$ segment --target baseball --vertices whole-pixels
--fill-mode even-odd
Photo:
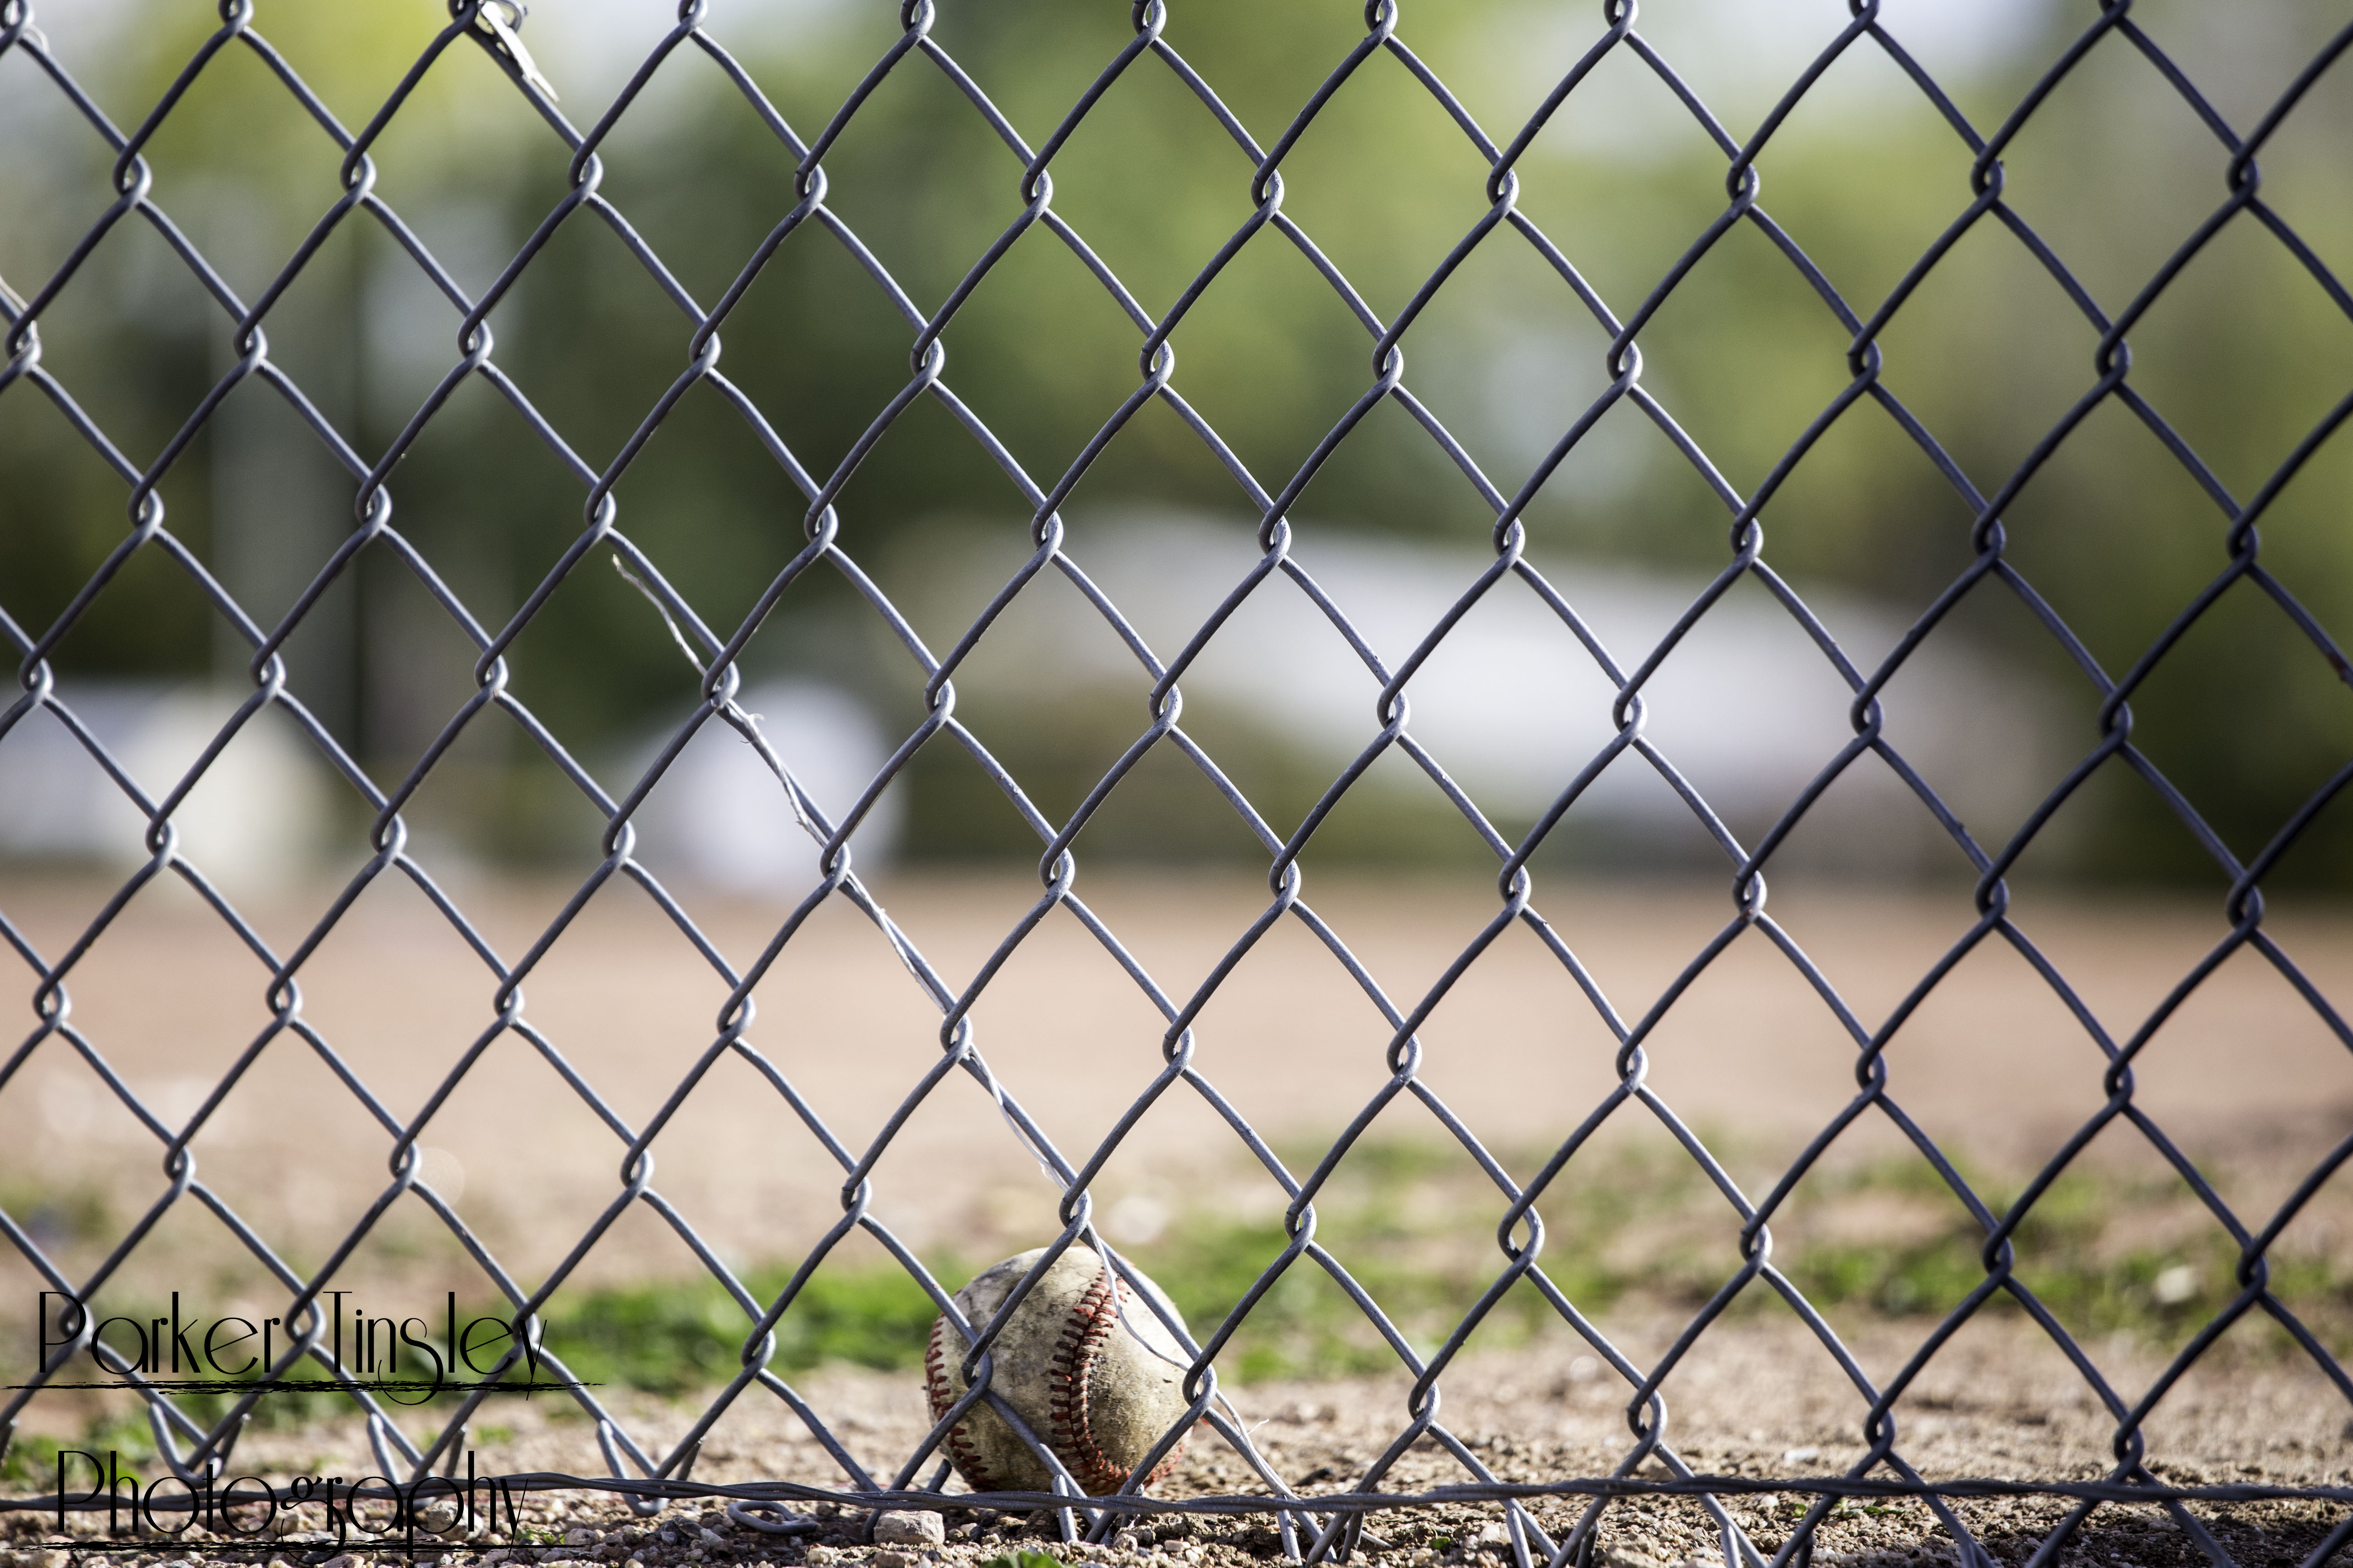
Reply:
[[[1190,1407],[1181,1387],[1190,1359],[1152,1310],[1091,1248],[1081,1243],[1069,1247],[1045,1273],[994,1342],[993,1388],[1030,1426],[1089,1494],[1110,1493],[1124,1484],[1134,1466]],[[965,1482],[977,1491],[1050,1489],[1049,1470],[985,1402],[972,1407],[944,1438],[944,1449]],[[943,1416],[969,1386],[960,1371],[970,1343],[944,1314],[934,1321],[926,1357],[926,1386],[934,1422]],[[1007,1259],[976,1275],[954,1299],[975,1329],[985,1326],[1045,1251],[1040,1247]],[[1173,1467],[1181,1444],[1145,1479],[1158,1480]],[[1158,1287],[1143,1280],[1145,1289],[1166,1305]]]

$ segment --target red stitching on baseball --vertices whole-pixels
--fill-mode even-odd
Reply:
[[[1105,1340],[1121,1320],[1121,1304],[1133,1300],[1133,1291],[1107,1267],[1099,1263],[1097,1276],[1067,1321],[1052,1360],[1055,1370],[1050,1374],[1051,1441],[1055,1452],[1087,1492],[1097,1495],[1115,1490],[1127,1479],[1128,1469],[1102,1451],[1090,1427],[1090,1388],[1092,1374]],[[1182,1440],[1145,1479],[1146,1485],[1161,1479],[1173,1468]]]
[[[944,1314],[934,1321],[925,1356],[926,1385],[934,1423],[944,1417],[960,1395],[950,1384],[945,1341],[949,1324]],[[975,1489],[984,1491],[1003,1489],[983,1462],[966,1430],[974,1414],[968,1411],[966,1416],[951,1428],[942,1442],[958,1470]]]

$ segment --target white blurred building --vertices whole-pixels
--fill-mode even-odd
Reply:
[[[1762,830],[1852,739],[1852,689],[1800,624],[1752,577],[1710,607],[1644,687],[1645,734],[1723,817],[1746,835]],[[1525,821],[1540,814],[1612,737],[1616,688],[1558,615],[1525,581],[1507,576],[1456,625],[1409,683],[1409,731],[1492,816]],[[1378,680],[1299,584],[1281,574],[1259,585],[1181,679],[1188,724],[1221,709],[1290,741],[1335,774],[1377,735]],[[1965,819],[1999,829],[2049,786],[2045,705],[2032,682],[1948,630],[1928,639],[1884,690],[1884,735]],[[1172,658],[1259,559],[1254,520],[1166,515],[1071,518],[1065,549],[1164,659]],[[1298,520],[1293,555],[1393,671],[1493,561],[1492,552],[1373,537]],[[1048,705],[1077,688],[1150,684],[1092,605],[1056,573],[1035,579],[958,672],[958,689]],[[1537,555],[1535,563],[1625,674],[1640,666],[1709,583],[1706,576]],[[1870,832],[1854,846],[1858,862],[1883,865],[1901,839],[1905,856],[1950,854],[1932,816],[1887,764],[1867,756],[1853,765],[1814,815]],[[929,584],[908,583],[933,633],[977,609],[1027,555],[1017,530],[1002,540],[965,526],[916,552]],[[1616,759],[1581,797],[1570,821],[1640,845],[1670,832],[1690,839],[1691,810],[1651,765],[1630,752]],[[1908,622],[1889,606],[1809,588],[1804,598],[1853,662],[1868,672],[1903,637]],[[1391,756],[1357,787],[1422,788]],[[1840,858],[1838,845],[1814,842],[1790,857]]]
[[[731,727],[713,720],[704,723],[633,818],[638,833],[637,857],[665,879],[677,875],[744,896],[776,900],[797,899],[818,881],[819,841],[796,818],[784,787],[754,747]],[[879,726],[860,701],[836,688],[801,681],[774,681],[748,689],[738,699],[777,756],[829,819],[839,823],[892,754]],[[887,859],[896,839],[901,807],[897,790],[887,790],[850,841],[856,866],[867,871]],[[647,742],[634,759],[633,776],[653,763],[667,737]]]
[[[290,719],[268,708],[247,722],[174,813],[180,853],[209,879],[232,890],[268,887],[301,875],[316,853],[329,809],[328,781],[314,752]],[[147,819],[62,721],[45,708],[26,713],[0,741],[0,858],[20,861],[104,866],[120,871],[148,860]],[[234,715],[244,693],[199,687],[130,681],[82,681],[59,680],[58,695],[152,802],[161,803]]]

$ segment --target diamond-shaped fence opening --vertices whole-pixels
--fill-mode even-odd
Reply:
[[[61,1533],[124,1504],[72,1467],[139,1468],[131,1528],[480,1538],[500,1518],[418,1501],[512,1441],[503,1529],[563,1491],[724,1503],[730,1529],[866,1542],[869,1509],[944,1511],[964,1542],[1038,1531],[1136,1550],[1192,1531],[1264,1556],[1784,1563],[1927,1538],[1970,1568],[2079,1552],[2321,1564],[2348,1544],[2345,1201],[2347,721],[2345,173],[2353,30],[2307,9],[2064,4],[1676,9],[1655,42],[1632,5],[1260,9],[1210,1],[825,7],[794,19],[694,0],[627,35],[507,0],[330,13],[159,0],[47,37],[29,0],[0,0],[0,615],[22,693],[0,716],[0,920],[29,1001],[0,1076],[0,1226],[25,1320],[0,1419],[10,1512]],[[997,1369],[1007,1330],[954,1293],[999,1243],[1089,1258],[1138,1286],[1182,1394],[1135,1454],[1097,1451],[1077,1372],[1050,1420]],[[975,1394],[908,1414],[907,1363],[936,1313],[967,1337]],[[1001,1487],[968,1447],[975,1411],[1008,1417],[1050,1486]],[[2221,904],[2116,899],[2116,880],[2188,882]],[[297,1477],[326,1441],[367,1481]],[[242,1358],[179,1331],[195,1300]],[[619,1531],[650,1560],[688,1538]]]

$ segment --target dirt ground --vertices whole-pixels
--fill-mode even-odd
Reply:
[[[712,1038],[728,986],[641,891],[617,879],[596,899],[526,979],[522,1013],[547,1049],[509,1032],[492,1043],[425,1127],[426,1174],[523,1277],[553,1268],[620,1188],[625,1134],[655,1114]],[[1892,1094],[1934,1137],[1978,1161],[2033,1167],[2103,1102],[2105,1059],[2064,1004],[2012,948],[1995,942],[1966,958],[1899,1033],[1887,1053]],[[1681,997],[1651,1037],[1649,1085],[1704,1136],[1786,1154],[1853,1095],[1855,1047],[1828,1006],[1761,933],[1746,932]],[[2353,1058],[2277,971],[2242,951],[2169,1017],[2137,1065],[2136,1101],[2189,1147],[2331,1143],[2353,1120]],[[184,888],[154,884],[83,957],[71,980],[72,1019],[132,1088],[169,1121],[188,1117],[267,1023],[265,969]],[[302,1016],[393,1118],[412,1118],[494,1016],[495,980],[416,889],[387,878],[359,900],[301,970]],[[987,1062],[1073,1164],[1082,1163],[1161,1068],[1162,1016],[1074,916],[1056,910],[991,981],[971,1016]],[[761,985],[749,1038],[849,1151],[862,1152],[939,1057],[939,1015],[863,917],[839,902],[812,917]],[[1279,1145],[1335,1131],[1383,1085],[1389,1029],[1336,960],[1297,921],[1283,921],[1229,975],[1198,1019],[1197,1067],[1230,1104]],[[1615,1083],[1615,1043],[1570,975],[1527,931],[1514,928],[1472,966],[1423,1027],[1423,1079],[1493,1148],[1550,1147]],[[317,1249],[357,1220],[386,1182],[392,1138],[317,1052],[288,1035],[263,1051],[193,1143],[203,1180],[281,1245]],[[717,1063],[654,1142],[655,1185],[722,1253],[772,1255],[811,1241],[840,1215],[842,1166],[766,1079],[733,1056]],[[1055,1197],[976,1082],[955,1073],[918,1107],[874,1168],[872,1210],[913,1247],[1050,1235]],[[2114,1038],[2126,1040],[2226,930],[2217,907],[2153,899],[2100,904],[2026,891],[2016,916]],[[121,1212],[164,1192],[159,1147],[81,1062],[53,1040],[0,1087],[0,1176],[97,1188]],[[1829,886],[1777,889],[1768,906],[1866,1024],[1875,1026],[1975,919],[1966,888],[1896,893]],[[1732,914],[1721,890],[1556,878],[1537,900],[1624,1019],[1638,1019]],[[1489,879],[1324,879],[1306,893],[1400,1008],[1417,1002],[1496,908]],[[1166,995],[1187,998],[1268,901],[1250,877],[1092,877],[1078,887]],[[1037,895],[1034,881],[1011,874],[886,881],[886,906],[950,984],[961,990]],[[1101,1197],[1170,1193],[1249,1155],[1204,1099],[1180,1085],[1133,1130],[1101,1177]],[[2353,997],[2353,910],[2279,907],[2266,928],[2327,995]],[[521,957],[567,895],[563,887],[459,882],[459,899],[509,962]],[[0,908],[44,953],[60,953],[102,900],[95,885],[0,884]],[[715,949],[747,967],[776,929],[776,910],[689,898]],[[584,1278],[694,1265],[679,1239],[651,1222],[591,1256]],[[261,933],[284,952],[331,900],[324,889],[253,906]],[[1373,1127],[1375,1137],[1442,1137],[1426,1108],[1401,1099]],[[1868,1115],[1840,1141],[1841,1159],[1897,1148],[1888,1121]],[[2118,1131],[2095,1147],[2131,1158],[2146,1145]],[[561,1076],[556,1058],[600,1099],[609,1121]],[[222,1239],[190,1211],[192,1246]]]
[[[715,1503],[681,1503],[641,1520],[612,1498],[576,1492],[526,1497],[524,1519],[548,1545],[515,1548],[505,1531],[425,1545],[442,1561],[668,1564],[772,1561],[879,1568],[976,1563],[1011,1550],[1051,1550],[1069,1559],[1252,1568],[1281,1552],[1263,1521],[1160,1515],[1132,1547],[1071,1550],[1049,1541],[1050,1521],[952,1510],[941,1547],[892,1556],[867,1542],[868,1516],[824,1506],[825,1533],[812,1541],[779,1540],[730,1523]],[[1797,1325],[1731,1325],[1667,1385],[1671,1432],[1681,1457],[1703,1475],[1835,1477],[1861,1453],[1860,1403]],[[2097,1478],[2107,1467],[2113,1426],[2036,1357],[2030,1330],[1965,1333],[1933,1366],[1904,1409],[1900,1450],[1927,1477]],[[2201,1367],[2149,1425],[2149,1451],[2175,1484],[2346,1484],[2353,1449],[2345,1405],[2312,1375],[2284,1364]],[[1502,1480],[1525,1483],[1610,1472],[1630,1447],[1621,1383],[1564,1342],[1514,1356],[1472,1358],[1446,1377],[1443,1420]],[[1349,1490],[1406,1421],[1400,1377],[1258,1384],[1233,1393],[1233,1405],[1261,1455],[1303,1494]],[[928,1426],[918,1378],[835,1367],[795,1385],[882,1485]],[[705,1443],[694,1477],[713,1483],[771,1479],[841,1488],[849,1479],[781,1401],[757,1392],[726,1416]],[[1509,1553],[1500,1506],[1441,1505],[1384,1514],[1367,1523],[1375,1563],[1502,1566]],[[1952,1537],[1920,1503],[1846,1503],[1820,1527],[1815,1562],[1892,1567],[1956,1562]],[[473,1432],[483,1469],[602,1473],[592,1427],[560,1403],[509,1401]],[[1718,1536],[1696,1500],[1645,1498],[1611,1504],[1599,1540],[1610,1568],[1722,1563]],[[2239,1563],[2304,1563],[2346,1510],[2309,1500],[2189,1507]],[[2193,1564],[2207,1559],[2158,1509],[2108,1506],[2093,1512],[2061,1559],[2068,1563]],[[349,1427],[253,1432],[239,1446],[237,1468],[263,1475],[359,1474],[374,1468]],[[2006,1565],[2024,1562],[2066,1510],[2063,1502],[2033,1499],[1956,1503],[1965,1525]],[[1188,1439],[1179,1470],[1154,1492],[1169,1499],[1262,1490],[1237,1453],[1205,1430]],[[207,1561],[207,1542],[106,1543],[93,1518],[74,1524],[82,1568]],[[272,1560],[320,1564],[358,1548],[347,1568],[371,1560],[366,1542],[327,1535],[322,1520],[287,1512]],[[1785,1490],[1726,1500],[1731,1512],[1764,1552],[1777,1549],[1810,1499]],[[1391,1469],[1383,1489],[1409,1492],[1470,1479],[1454,1458],[1424,1441]],[[675,1443],[693,1419],[689,1404],[624,1398],[617,1414],[649,1446]],[[37,1568],[58,1540],[50,1521],[18,1520],[16,1562]],[[1556,1540],[1576,1521],[1579,1500],[1542,1499],[1531,1514]],[[1910,1350],[1900,1331],[1860,1334],[1852,1346],[1867,1364]],[[2124,1376],[2154,1373],[2153,1364],[2107,1367]]]
[[[553,1268],[618,1191],[620,1152],[705,1047],[727,987],[641,893],[618,885],[593,904],[526,981],[522,1013],[548,1047],[499,1038],[427,1126],[427,1172],[520,1279]],[[1959,965],[1890,1048],[1891,1091],[1936,1136],[1981,1161],[2031,1167],[2101,1102],[2104,1060],[2083,1026],[2014,952],[1989,946]],[[2136,1100],[2190,1148],[2280,1154],[2255,1207],[2353,1122],[2353,1060],[2282,976],[2242,952],[2169,1018],[2142,1058]],[[1853,1094],[1853,1043],[1783,955],[1749,932],[1682,998],[1651,1039],[1650,1082],[1691,1124],[1753,1152],[1793,1148]],[[162,889],[137,900],[75,972],[72,1019],[128,1083],[170,1117],[189,1115],[266,1021],[264,969],[187,896]],[[303,1015],[394,1119],[412,1117],[491,1017],[494,981],[418,896],[388,883],[364,897],[302,971]],[[1056,912],[993,981],[973,1016],[991,1067],[1075,1163],[1160,1068],[1160,1017],[1072,917]],[[849,1149],[862,1149],[938,1054],[937,1014],[870,927],[842,908],[814,919],[763,985],[751,1037]],[[1428,1080],[1463,1121],[1498,1146],[1543,1147],[1589,1110],[1611,1083],[1613,1044],[1588,1000],[1540,944],[1514,930],[1474,967],[1423,1029]],[[1199,1068],[1277,1143],[1327,1135],[1381,1085],[1388,1029],[1329,953],[1288,922],[1236,969],[1199,1020]],[[310,1046],[283,1036],[263,1051],[194,1145],[203,1179],[296,1261],[316,1258],[383,1187],[391,1139]],[[729,1258],[784,1257],[839,1217],[840,1166],[765,1079],[723,1059],[654,1144],[657,1189]],[[2095,1477],[2113,1435],[2072,1371],[2016,1317],[1973,1326],[1936,1358],[1903,1409],[1903,1451],[1930,1476]],[[1714,1329],[1667,1386],[1672,1441],[1699,1471],[1833,1475],[1859,1452],[1861,1400],[1793,1320],[1749,1316]],[[12,1205],[63,1205],[43,1243],[79,1268],[164,1187],[155,1138],[114,1105],[89,1067],[51,1040],[0,1086],[0,1192]],[[2305,1362],[2221,1355],[2198,1367],[2151,1418],[2149,1453],[2179,1482],[2353,1480],[2353,1406]],[[976,1084],[955,1076],[913,1114],[875,1168],[873,1209],[913,1246],[1013,1250],[1052,1234],[1054,1195]],[[1627,1447],[1623,1384],[1564,1335],[1463,1361],[1445,1379],[1445,1422],[1507,1480],[1604,1473]],[[2217,910],[2186,903],[2095,904],[2027,892],[2018,914],[2114,1037],[2126,1038],[2224,929]],[[1965,889],[1898,892],[1777,888],[1770,908],[1872,1026],[1972,921]],[[1640,1016],[1731,912],[1720,891],[1557,879],[1538,899],[1624,1017]],[[638,1521],[607,1500],[544,1503],[545,1545],[479,1549],[543,1561],[890,1563],[845,1516],[817,1543],[759,1536],[691,1506]],[[1233,1398],[1268,1459],[1304,1491],[1345,1489],[1405,1419],[1401,1376],[1239,1387]],[[1394,999],[1409,1006],[1490,915],[1492,888],[1436,877],[1418,884],[1330,879],[1307,890]],[[1248,878],[1093,879],[1079,888],[1167,994],[1186,996],[1265,903]],[[1036,892],[1018,877],[901,879],[881,896],[952,985],[964,985]],[[1101,1179],[1103,1200],[1187,1194],[1242,1156],[1234,1133],[1182,1088],[1141,1121]],[[924,1421],[912,1378],[833,1367],[798,1385],[863,1463],[887,1477]],[[699,1461],[698,1479],[844,1479],[781,1403],[756,1394],[726,1418]],[[506,1403],[472,1435],[486,1469],[601,1472],[594,1430],[554,1399]],[[122,1277],[149,1289],[196,1277],[231,1310],[253,1284],[226,1264],[219,1224],[185,1203],[164,1217]],[[1917,1504],[1844,1505],[1822,1528],[1817,1562],[1950,1561],[1953,1542]],[[1717,1540],[1694,1502],[1615,1503],[1601,1532],[1614,1568],[1708,1561]],[[2320,1504],[2195,1507],[2240,1563],[2301,1563],[2336,1521]],[[1504,1552],[1493,1508],[1389,1515],[1369,1527],[1399,1565],[1473,1564]],[[2075,1537],[2067,1563],[2187,1563],[2196,1549],[2154,1511],[2105,1508]],[[2270,924],[2324,993],[2353,996],[2353,915],[2287,905]],[[238,1458],[267,1472],[349,1474],[365,1460],[347,1427],[252,1432]],[[101,896],[90,885],[0,885],[0,908],[45,954],[60,952]],[[513,959],[562,902],[558,888],[485,883],[458,889],[491,943]],[[588,1258],[584,1282],[691,1268],[691,1255],[639,1206]],[[1263,1526],[1210,1523],[1134,1544],[1126,1556],[1236,1565],[1276,1550]],[[352,1278],[439,1285],[448,1261],[393,1224],[351,1261]],[[1960,1513],[2004,1563],[2023,1561],[2059,1504],[1965,1503]],[[774,932],[776,910],[696,902],[711,942],[740,965]],[[1231,1491],[1249,1483],[1237,1458],[1201,1434],[1166,1495]],[[1022,1521],[954,1515],[939,1563],[985,1559],[1026,1538]],[[617,1405],[649,1451],[683,1433],[694,1404],[628,1394]],[[1863,1322],[1852,1342],[1870,1373],[1884,1377],[1917,1342],[1917,1323]],[[1768,1552],[1800,1509],[1788,1491],[1731,1506]],[[2126,1338],[2089,1347],[2121,1386],[2145,1387],[2160,1364]],[[264,936],[283,944],[324,906],[322,891],[257,907]],[[1461,1478],[1451,1458],[1425,1445],[1384,1482],[1406,1489]],[[207,1557],[193,1542],[109,1549],[116,1566]],[[1858,1159],[1895,1146],[1883,1120],[1866,1118],[1838,1153]],[[1378,1131],[1434,1134],[1426,1109],[1400,1100]],[[1672,1323],[1611,1324],[1656,1356]],[[341,1543],[287,1539],[285,1562],[326,1562]],[[560,1077],[554,1056],[603,1098],[608,1121]],[[12,1258],[0,1282],[17,1300],[37,1282]],[[1572,1505],[1544,1501],[1534,1516],[1557,1534]],[[15,1560],[42,1565],[53,1546],[21,1538]]]

